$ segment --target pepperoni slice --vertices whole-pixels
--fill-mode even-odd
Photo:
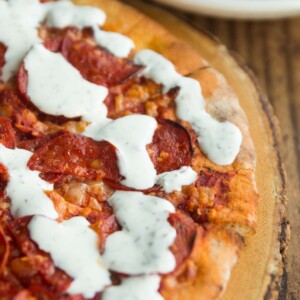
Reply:
[[[175,257],[176,261],[177,268],[187,260],[190,256],[193,249],[197,233],[197,228],[196,224],[193,219],[182,212],[179,211],[170,215],[169,220],[170,224],[175,228],[177,233],[175,241],[170,249]]]
[[[184,166],[189,166],[191,163],[193,152],[190,135],[186,129],[178,123],[170,120],[158,119],[158,127],[156,130],[151,144],[147,146],[148,152],[158,174],[178,169]],[[116,190],[135,191],[135,189],[127,187],[118,182],[106,179],[103,181],[111,188]],[[147,193],[159,191],[160,187],[159,186],[155,186],[149,189],[143,191]]]
[[[21,250],[27,257],[33,270],[37,271],[44,279],[47,283],[53,287],[56,291],[60,292],[64,292],[69,286],[72,280],[71,278],[62,271],[56,268],[55,267],[48,253],[46,253],[38,249],[37,245],[29,239],[29,233],[27,229],[27,226],[31,218],[29,216],[24,218],[20,218],[15,220],[9,225],[9,229],[15,240],[17,244]],[[26,275],[30,277],[30,274]]]
[[[55,133],[46,135],[42,137],[39,137],[31,139],[26,139],[17,142],[17,147],[23,149],[33,152],[34,152],[39,148],[44,145],[52,139],[61,135],[65,133],[64,131],[60,131]]]
[[[3,43],[0,43],[0,77],[2,74],[2,68],[4,67],[5,63],[5,55],[7,48]]]
[[[107,178],[113,180],[117,180],[119,176],[115,148],[106,141],[98,142],[84,136],[76,135],[67,132],[50,140],[44,144],[33,154],[28,163],[29,168],[33,170],[37,170],[44,173],[60,173],[74,175],[86,178],[94,179],[99,178]]]
[[[50,174],[50,178],[56,180],[55,174],[68,174],[91,179],[102,178],[112,188],[118,190],[133,190],[119,183],[120,176],[118,171],[117,160],[115,149],[112,145],[105,141],[99,142],[93,140],[89,138],[65,132],[49,139],[48,137],[30,142],[21,142],[20,146],[32,151],[37,150],[27,164],[31,169]],[[190,137],[186,129],[179,124],[169,120],[158,120],[158,126],[151,144],[147,146],[148,151],[151,158],[158,173],[170,171],[178,169],[183,166],[190,165],[192,157],[192,149]],[[158,187],[153,187],[150,191],[157,191]]]
[[[14,123],[15,127],[19,130],[24,133],[28,133],[34,136],[39,136],[43,135],[44,127],[45,127],[42,123],[38,121],[36,117],[31,110],[28,109],[21,101],[17,94],[11,90],[4,90],[0,95],[0,108],[3,114],[7,117],[11,118]]]
[[[126,59],[118,58],[103,48],[99,47],[93,41],[82,38],[81,32],[69,31],[63,40],[62,49],[62,54],[74,67],[78,69],[84,78],[96,84],[111,87],[121,84],[130,79],[143,69],[143,66],[135,65],[130,61]]]
[[[158,119],[158,127],[155,133],[151,144],[147,146],[148,152],[158,174],[169,171],[176,170],[184,166],[189,166],[191,163],[193,152],[191,140],[190,136],[188,132],[183,126],[176,122],[170,120]]]
[[[8,148],[12,148],[12,149],[16,147],[16,138],[15,131],[10,120],[6,118],[0,117],[0,144],[2,144],[6,147]]]

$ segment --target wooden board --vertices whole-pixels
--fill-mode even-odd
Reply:
[[[273,111],[266,97],[259,88],[250,70],[241,64],[215,39],[208,34],[194,29],[182,21],[164,11],[135,0],[124,1],[131,4],[160,23],[180,38],[192,45],[212,66],[223,74],[240,99],[241,104],[249,119],[251,133],[257,153],[257,168],[256,172],[257,184],[260,195],[259,214],[257,233],[247,241],[247,246],[243,252],[239,261],[234,270],[227,289],[222,299],[227,300],[273,299],[277,298],[281,275],[278,271],[282,265],[282,259],[285,254],[286,242],[288,238],[288,227],[284,217],[285,199],[285,174],[279,152],[279,128],[277,120],[274,116]]]
[[[283,142],[281,146],[281,152],[287,175],[288,182],[286,191],[288,200],[287,207],[287,215],[291,229],[291,240],[288,248],[284,273],[279,296],[279,300],[291,300],[300,299],[300,233],[300,203],[299,199],[300,187],[300,84],[300,36],[299,31],[300,17],[290,19],[267,21],[269,22],[257,21],[252,22],[246,21],[236,21],[210,18],[202,16],[173,10],[172,13],[200,28],[205,28],[217,36],[230,49],[238,54],[254,71],[259,83],[267,93],[280,124]]]

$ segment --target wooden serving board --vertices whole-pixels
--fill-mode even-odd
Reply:
[[[289,229],[285,216],[285,206],[286,202],[285,191],[286,178],[279,151],[280,132],[277,120],[267,98],[260,89],[251,71],[231,54],[227,50],[216,38],[205,32],[194,29],[181,20],[163,10],[151,5],[135,0],[124,0],[125,3],[132,5],[161,24],[178,37],[193,46],[209,63],[213,67],[223,74],[237,95],[249,121],[251,135],[254,141],[257,154],[256,178],[260,199],[258,217],[257,233],[247,241],[247,245],[243,251],[239,261],[234,269],[226,291],[222,298],[224,300],[244,300],[277,299],[280,285],[282,262],[285,255],[286,245],[289,238]]]

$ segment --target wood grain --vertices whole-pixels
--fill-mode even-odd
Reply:
[[[249,65],[257,77],[260,85],[267,94],[281,125],[283,143],[281,147],[281,153],[285,164],[288,181],[287,192],[288,203],[287,214],[291,227],[291,239],[289,246],[285,270],[279,298],[291,300],[300,299],[300,195],[300,187],[299,183],[300,175],[300,63],[300,18],[288,20],[270,21],[266,22],[262,21],[240,21],[220,20],[180,12],[172,9],[172,12],[200,29],[205,29],[217,36],[226,47],[235,52]]]

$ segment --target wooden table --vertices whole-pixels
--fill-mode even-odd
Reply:
[[[165,8],[196,27],[207,30],[216,36],[231,50],[241,57],[255,73],[261,87],[268,95],[282,128],[282,140],[281,153],[285,163],[288,180],[287,193],[288,201],[287,214],[291,227],[291,240],[289,244],[288,254],[281,288],[280,299],[296,300],[300,298],[300,182],[300,83],[300,17],[295,19],[275,21],[232,21],[209,18],[182,12],[173,9]]]

